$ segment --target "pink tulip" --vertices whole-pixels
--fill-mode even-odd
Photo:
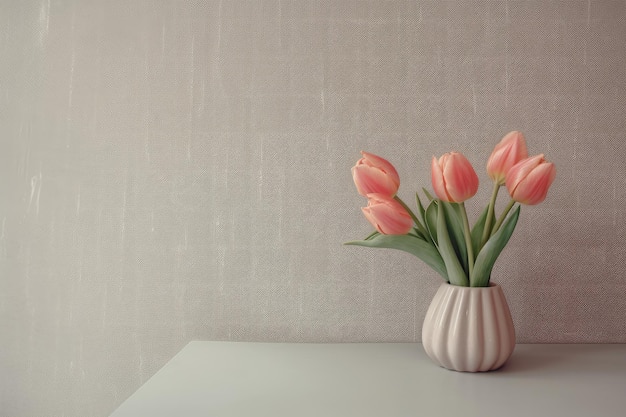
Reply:
[[[554,179],[556,174],[556,170],[554,164],[546,161],[543,154],[541,154],[521,161],[512,167],[509,171],[506,177],[506,186],[513,200],[524,204],[533,205],[541,203],[546,197],[548,190]]]
[[[506,175],[512,166],[524,159],[528,158],[527,146],[523,134],[517,131],[512,131],[503,137],[503,138],[495,147],[487,162],[487,173],[497,184],[502,185],[505,183]]]
[[[433,156],[431,167],[431,176],[433,189],[438,197],[443,201],[461,203],[475,195],[478,189],[479,181],[477,175],[469,161],[460,153],[456,152],[445,153],[438,160]]]
[[[371,193],[381,194],[392,197],[397,193],[400,183],[399,175],[393,165],[386,160],[376,155],[361,151],[362,157],[352,169],[353,180],[360,195],[366,196]]]
[[[413,221],[411,217],[404,207],[391,197],[384,194],[371,193],[367,195],[368,199],[368,206],[361,209],[369,222],[375,227],[378,232],[388,235],[403,235],[408,233],[411,229],[413,225]]]

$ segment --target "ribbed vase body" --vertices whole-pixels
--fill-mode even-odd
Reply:
[[[462,287],[443,283],[437,291],[427,311],[422,330],[422,341],[424,349],[433,362],[445,368],[458,371],[473,372],[489,371],[500,368],[511,355],[515,346],[515,334],[513,322],[505,296],[499,285],[491,283],[489,287]]]

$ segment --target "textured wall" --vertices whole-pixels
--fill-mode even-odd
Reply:
[[[364,237],[371,229],[359,211],[364,202],[354,189],[349,171],[363,149],[385,156],[397,166],[403,182],[400,195],[410,202],[413,191],[429,185],[429,158],[456,149],[473,161],[483,183],[479,196],[467,204],[474,216],[491,191],[483,166],[494,144],[510,129],[525,132],[531,153],[544,152],[558,167],[557,179],[545,204],[523,208],[521,221],[493,276],[506,289],[520,342],[626,342],[626,140],[626,1],[281,1],[1,0],[0,9],[0,414],[10,416],[105,417],[191,339],[286,341],[419,341],[424,312],[441,279],[418,260],[404,253],[342,246],[343,241]]]

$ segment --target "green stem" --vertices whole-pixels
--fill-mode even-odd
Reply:
[[[415,223],[418,230],[427,237],[430,236],[426,229],[425,228],[421,223],[417,217],[410,208],[400,197],[396,195],[394,198],[397,202],[401,204],[403,207],[409,214]]]
[[[495,233],[496,233],[506,218],[508,214],[514,205],[515,204],[515,200],[511,199],[504,210],[494,227],[491,232],[492,237]]]
[[[473,272],[474,263],[473,246],[472,248],[471,233],[469,223],[465,206],[464,202],[461,202],[460,205],[462,209],[461,212],[463,222],[465,239],[466,247],[467,247],[468,265],[469,272],[468,276],[471,277]]]
[[[483,231],[480,247],[481,248],[484,246],[491,234],[492,223],[492,219],[494,215],[494,210],[497,197],[499,190],[501,185],[494,181],[494,186],[493,191],[490,202],[488,207],[488,211]]]

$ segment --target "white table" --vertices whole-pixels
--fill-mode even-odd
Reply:
[[[570,416],[599,417],[626,416],[626,345],[518,345],[508,363],[498,371],[474,374],[449,371],[431,363],[420,345],[410,343],[310,344],[218,342],[191,342],[115,411],[110,417],[173,417],[241,417],[245,416],[266,417],[423,417]]]

